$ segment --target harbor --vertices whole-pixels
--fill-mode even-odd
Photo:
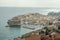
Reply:
[[[53,18],[52,16],[43,15],[38,13],[31,13],[31,14],[27,14],[27,15],[20,15],[12,18],[10,21],[7,22],[8,23],[8,25],[12,25],[10,27],[12,27],[12,26],[18,26],[22,28],[31,29],[33,31],[26,33],[19,36],[20,37],[14,38],[13,40],[37,40],[38,39],[38,40],[55,40],[55,37],[58,38],[60,40],[59,38],[60,38],[60,36],[57,35],[60,35],[59,27],[60,25],[58,25],[58,22],[60,24],[59,22],[60,20],[57,17],[54,16]],[[13,20],[11,21],[11,20]],[[50,36],[52,36],[50,37]],[[16,20],[16,21],[15,20]],[[20,25],[20,26],[19,25]]]
[[[19,40],[29,40],[30,39],[30,40],[39,40],[40,37],[39,32],[37,30],[41,30],[43,27],[47,27],[49,23],[51,24],[53,20],[54,21],[53,23],[56,23],[57,27],[58,27],[58,29],[57,32],[60,32],[60,27],[59,26],[60,24],[58,20],[60,18],[59,15],[60,15],[60,13],[59,12],[57,12],[57,14],[55,14],[56,13],[56,11],[60,11],[60,9],[54,9],[54,8],[24,8],[24,7],[23,8],[22,7],[21,8],[19,7],[18,9],[17,7],[0,7],[0,13],[2,14],[0,15],[0,40],[18,40],[19,39]],[[27,36],[29,35],[30,32],[35,32],[30,34],[32,34],[29,38],[28,37],[25,39],[25,38],[21,38],[23,35],[28,34]],[[49,29],[51,29],[51,28],[53,29],[53,28],[56,28],[56,27],[53,27],[53,28],[51,26],[54,26],[56,24],[49,26]],[[59,33],[53,32],[56,33],[56,35],[60,35]],[[47,14],[49,12],[50,14],[49,15]],[[54,11],[54,12],[51,12],[51,11]],[[51,14],[51,13],[54,13],[54,14]],[[36,35],[33,34],[36,33]],[[57,18],[56,20],[55,18]],[[36,35],[38,35],[37,37]],[[35,15],[33,16],[33,15]],[[48,24],[46,25],[46,24]],[[57,37],[59,37],[57,36]],[[52,10],[51,10],[52,9]],[[29,10],[29,11],[28,11]],[[47,12],[47,13],[46,12]],[[36,13],[37,13],[37,14]],[[45,14],[46,14],[46,15]],[[24,16],[25,15],[25,16]],[[58,15],[58,16],[57,15]],[[57,17],[56,17],[57,16]],[[58,17],[58,18],[57,17]],[[51,19],[51,20],[50,19]],[[49,21],[50,20],[50,21]],[[55,21],[54,20],[55,20]],[[5,26],[6,26],[6,27]],[[58,31],[59,30],[59,31]],[[36,31],[36,32],[35,31]],[[26,36],[25,36],[26,37]],[[35,39],[36,38],[36,39]]]

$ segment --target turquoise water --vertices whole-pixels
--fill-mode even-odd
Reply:
[[[15,7],[0,7],[0,40],[11,40],[16,37],[20,36],[28,32],[32,31],[32,30],[24,28],[19,28],[13,27],[15,28],[8,27],[4,27],[7,25],[6,21],[7,23],[8,19],[10,19],[15,16],[18,15],[26,14],[29,13],[33,13],[38,12],[46,15],[48,12],[55,11],[57,12],[60,11],[60,9],[54,8],[37,8],[33,7],[35,8],[31,7],[19,7],[21,8],[17,7],[19,8]]]
[[[16,27],[6,27],[3,25],[4,26],[0,26],[0,40],[12,40],[12,39],[22,35],[28,32],[32,31],[32,30],[24,28]]]

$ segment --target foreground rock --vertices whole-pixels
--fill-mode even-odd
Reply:
[[[21,36],[23,37],[19,37],[13,39],[15,40],[60,40],[60,33],[54,32],[53,32],[50,34],[46,35],[43,30],[35,30],[37,31],[33,31],[29,33],[27,33],[23,35]]]

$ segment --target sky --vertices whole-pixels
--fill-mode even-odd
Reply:
[[[0,0],[0,7],[51,7],[60,8],[60,0]]]

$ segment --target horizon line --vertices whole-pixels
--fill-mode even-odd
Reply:
[[[53,8],[60,9],[59,7],[22,7],[10,6],[0,6],[1,7],[11,7],[22,8]]]

